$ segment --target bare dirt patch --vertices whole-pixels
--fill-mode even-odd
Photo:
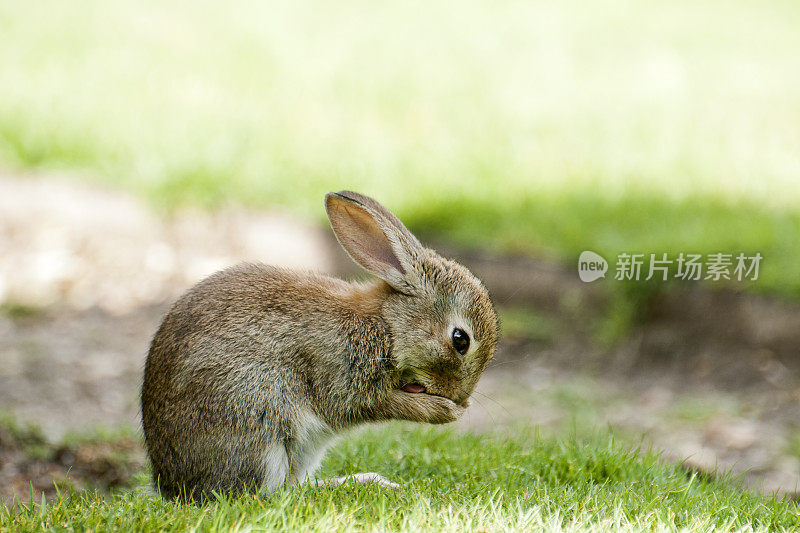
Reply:
[[[6,420],[0,423],[0,502],[34,501],[38,503],[43,495],[47,498],[53,497],[57,491],[70,487],[78,490],[93,489],[104,491],[132,486],[134,477],[144,467],[144,456],[137,438],[128,437],[104,438],[69,444],[53,444],[39,430]]]

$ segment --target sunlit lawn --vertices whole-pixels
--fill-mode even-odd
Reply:
[[[792,530],[800,526],[796,503],[743,492],[729,479],[715,480],[662,461],[655,454],[620,447],[609,435],[599,434],[588,440],[542,438],[529,429],[519,428],[515,433],[482,436],[394,424],[382,429],[360,432],[333,449],[323,468],[323,475],[341,475],[367,470],[383,472],[403,486],[395,492],[377,487],[345,486],[331,489],[297,488],[269,494],[214,498],[203,505],[181,505],[162,500],[144,488],[106,496],[62,490],[61,496],[45,504],[35,501],[10,509],[0,508],[0,530],[21,531],[57,530],[202,531],[300,530],[305,531],[421,530],[430,531],[535,531],[548,530],[589,531],[696,530]]]

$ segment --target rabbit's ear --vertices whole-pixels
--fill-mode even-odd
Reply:
[[[334,232],[339,242],[355,262],[382,279],[401,292],[413,292],[412,271],[416,260],[423,248],[420,243],[400,221],[397,217],[371,198],[349,191],[341,191],[337,193],[328,193],[325,197],[326,210]]]

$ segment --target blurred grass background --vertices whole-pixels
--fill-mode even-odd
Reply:
[[[750,289],[800,299],[800,4],[792,0],[605,1],[523,2],[256,2],[78,0],[70,2],[0,2],[0,169],[57,173],[119,186],[144,195],[165,212],[186,205],[214,208],[233,204],[259,208],[283,207],[322,221],[321,194],[348,187],[373,195],[396,211],[415,231],[441,233],[465,246],[535,254],[573,264],[581,250],[592,249],[612,260],[619,252],[762,252],[762,276]]]

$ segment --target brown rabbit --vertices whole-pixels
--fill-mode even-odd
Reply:
[[[141,397],[144,434],[155,480],[163,497],[198,496],[214,491],[271,490],[291,482],[316,482],[313,476],[331,439],[339,432],[360,423],[395,419],[434,423],[454,422],[464,411],[470,395],[494,351],[498,335],[497,315],[485,287],[464,267],[424,247],[395,216],[375,201],[352,191],[326,194],[326,209],[335,234],[352,259],[379,278],[367,283],[353,283],[313,273],[300,273],[260,264],[242,264],[212,275],[189,290],[171,307],[153,340],[146,363]],[[353,479],[395,486],[377,474],[356,474]],[[339,483],[343,478],[323,483]]]

